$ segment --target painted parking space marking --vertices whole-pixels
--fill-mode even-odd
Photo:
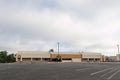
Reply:
[[[100,76],[101,77],[103,77],[109,74],[110,73],[111,73],[117,70],[119,68],[116,68]]]
[[[120,72],[120,70],[117,71],[107,78],[109,80],[113,77]]]
[[[98,71],[90,74],[91,76],[102,72],[113,69],[113,67],[111,68],[109,68]]]
[[[76,69],[76,71],[78,71],[90,69],[91,68],[84,68],[80,69]]]
[[[96,72],[89,74],[92,76],[96,75],[100,73],[104,72],[106,73],[104,73],[100,75],[99,76],[100,79],[110,80],[116,75],[120,72],[120,70],[119,66],[115,67],[117,66],[109,68],[107,68]],[[105,72],[106,70],[107,72]]]

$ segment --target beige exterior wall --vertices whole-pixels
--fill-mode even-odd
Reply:
[[[101,61],[104,61],[103,56],[101,53],[81,53],[82,55],[82,61],[85,62],[83,61],[88,62]]]
[[[60,58],[61,56],[62,62],[81,62],[81,54],[71,54],[67,53],[69,54],[59,54]],[[57,58],[58,54],[51,54],[51,58]],[[72,59],[70,60],[64,60],[66,59]]]
[[[42,52],[30,51],[19,51],[18,54],[19,54],[23,57],[21,58],[27,58],[25,57],[29,58],[27,57],[32,58],[30,57],[35,58],[50,58],[50,54],[47,52]]]
[[[19,51],[16,55],[16,61],[42,61],[42,58],[50,58],[50,56],[49,52],[44,52],[30,51]]]
[[[58,58],[58,54],[57,53],[53,53],[51,54],[48,52],[44,52],[30,51],[19,51],[16,55],[16,61],[39,61],[37,62],[42,61],[49,61],[53,59]],[[104,56],[100,53],[84,53],[78,54],[80,53],[73,54],[69,54],[71,53],[65,54],[66,53],[62,54],[59,54],[62,60],[62,62],[89,62],[100,61],[104,61]]]
[[[62,62],[73,62],[70,60],[62,60]]]
[[[116,54],[116,61],[120,61],[120,54]]]
[[[81,58],[81,54],[59,54],[61,57],[62,58]],[[58,54],[52,54],[51,53],[51,58],[57,58]]]
[[[80,53],[82,54],[82,58],[101,58],[102,57],[101,53]]]
[[[72,58],[72,62],[81,62],[81,58]]]

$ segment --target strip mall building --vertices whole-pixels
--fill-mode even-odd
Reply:
[[[16,55],[16,61],[19,62],[59,62],[57,61],[64,62],[103,62],[104,60],[104,56],[100,53],[58,53],[60,54],[56,53],[43,52],[31,51],[19,51]]]
[[[116,61],[120,62],[120,54],[116,54]]]

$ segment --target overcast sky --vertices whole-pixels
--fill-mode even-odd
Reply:
[[[120,43],[120,0],[0,0],[0,50],[5,50],[13,52],[18,51],[47,51],[52,48],[56,51],[57,51],[57,42],[60,42],[60,51],[63,52],[82,52],[80,51],[89,52],[99,52],[106,55],[116,55],[117,51],[117,49],[116,45]]]

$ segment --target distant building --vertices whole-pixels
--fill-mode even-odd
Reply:
[[[116,56],[109,56],[108,58],[109,62],[113,62],[117,61],[117,60]]]
[[[116,54],[116,61],[120,61],[120,54]]]
[[[100,53],[59,53],[59,54],[54,52],[52,53],[48,52],[44,52],[30,51],[19,51],[16,55],[16,61],[19,62],[54,62],[58,61],[63,62],[103,62],[104,60],[104,56]]]

